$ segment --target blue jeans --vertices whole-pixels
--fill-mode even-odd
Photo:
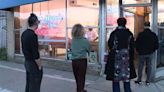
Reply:
[[[120,86],[119,82],[113,82],[113,92],[120,92]],[[124,92],[132,92],[130,86],[130,82],[124,82]]]
[[[148,54],[150,55],[139,55],[138,69],[138,77],[137,81],[143,81],[141,80],[142,78],[142,73],[144,65],[145,61],[146,63],[146,67],[147,77],[146,81],[149,82],[151,81],[151,77],[152,67],[152,60],[153,54]]]

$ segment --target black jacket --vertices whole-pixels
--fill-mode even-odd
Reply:
[[[25,60],[31,61],[35,61],[35,59],[39,59],[40,57],[38,49],[38,38],[34,31],[30,29],[26,29],[28,30],[25,30],[22,34],[21,38],[22,50],[25,57]]]
[[[126,28],[122,29],[116,28],[111,34],[109,39],[108,42],[108,46],[110,50],[109,54],[109,58],[105,68],[105,74],[107,75],[106,79],[109,80],[113,80],[114,78],[114,62],[115,64],[114,58],[115,54],[113,50],[112,50],[114,43],[115,36],[117,36],[118,42],[118,47],[117,49],[127,48],[128,46],[128,40],[131,35],[131,39],[129,44],[130,46],[129,54],[130,56],[129,65],[130,63],[130,79],[132,79],[136,77],[136,74],[134,64],[134,39],[133,34],[128,30],[130,29],[124,29]]]
[[[138,34],[138,36],[136,40],[136,49],[139,55],[147,55],[153,53],[157,48],[158,50],[159,43],[158,42],[158,38],[154,32],[152,32],[149,28],[145,28],[147,29],[144,29],[144,31]]]

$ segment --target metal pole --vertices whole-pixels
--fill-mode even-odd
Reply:
[[[157,26],[158,20],[157,22],[158,18],[158,0],[151,0],[152,6],[152,21],[151,25],[152,23],[151,27],[152,31],[156,33],[158,36],[158,24]],[[152,63],[153,67],[152,65],[152,81],[156,80],[155,79],[156,70],[157,62],[157,51],[156,51],[153,58]]]
[[[65,57],[67,61],[67,56],[68,52],[67,54],[68,46],[68,25],[67,21],[68,23],[67,18],[67,12],[68,14],[67,9],[68,8],[67,3],[69,1],[65,0],[65,27],[66,35],[65,33],[66,37],[66,40],[65,38],[66,42],[65,41],[66,45],[66,53]]]
[[[34,6],[32,2],[32,13],[34,13]]]
[[[106,39],[105,40],[106,34],[106,0],[99,0],[99,8],[100,6],[99,11],[99,16],[100,14],[99,19],[99,61],[101,65],[101,74],[103,74],[105,64],[104,61],[104,55],[105,51]]]
[[[122,4],[123,6],[122,0],[119,0],[119,16],[122,17],[123,17],[123,9]]]

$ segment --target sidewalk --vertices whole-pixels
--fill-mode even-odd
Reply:
[[[141,85],[136,85],[134,82],[134,80],[132,80],[131,83],[132,92],[164,92],[164,80],[162,81],[160,81],[156,83],[152,83],[148,86],[144,85],[145,84]],[[104,78],[101,77],[101,78],[96,81],[94,81],[96,82],[87,86],[87,89],[90,89],[87,91],[92,92],[93,92],[95,91],[88,91],[91,89],[98,90],[96,91],[95,92],[112,92],[112,82],[104,80],[106,79]],[[123,89],[123,85],[121,85],[121,89],[122,91],[120,92],[124,92]],[[121,81],[120,84],[122,84]]]
[[[76,86],[74,78],[72,72],[61,71],[53,69],[45,68],[44,69],[44,75],[42,83],[41,92],[75,92]],[[1,62],[0,60],[0,89],[4,89],[11,90],[7,92],[24,92],[25,82],[25,74],[24,65],[11,62]],[[105,77],[89,75],[87,75],[86,78],[86,88],[88,91],[89,92],[112,92],[112,82],[110,81],[105,80]],[[148,86],[142,85],[143,86],[136,85],[134,84],[134,80],[132,80],[131,83],[132,91],[135,92],[164,92],[164,80],[160,81],[159,81],[156,83],[152,83]],[[121,85],[121,92],[125,92],[123,90],[123,85]],[[2,91],[0,90],[0,92],[4,92]]]

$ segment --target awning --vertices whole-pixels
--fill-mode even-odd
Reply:
[[[47,0],[0,0],[0,9],[5,9],[14,7],[22,5],[36,3],[36,2],[49,1]]]

